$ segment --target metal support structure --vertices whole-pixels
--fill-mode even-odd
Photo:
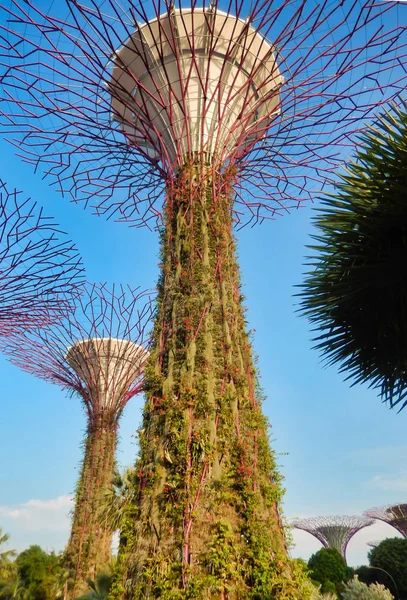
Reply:
[[[352,537],[363,528],[371,525],[375,522],[370,518],[355,516],[330,516],[326,517],[314,517],[296,520],[291,524],[294,528],[303,530],[309,533],[315,537],[326,547],[334,548],[339,551],[346,561],[346,552],[348,544]]]
[[[29,198],[25,198],[19,190],[9,188],[5,182],[0,179],[0,335],[14,335],[16,329],[36,326],[45,321],[58,317],[59,312],[71,302],[71,297],[82,283],[84,271],[78,251],[73,243],[67,239],[67,235],[62,231],[52,217],[46,217],[41,207]]]
[[[245,1],[203,2],[201,8],[187,6],[184,1],[154,0],[150,2],[106,0],[99,6],[96,0],[61,2],[57,11],[46,14],[32,1],[7,0],[0,12],[0,72],[1,90],[0,123],[21,157],[46,175],[56,188],[76,201],[85,200],[97,211],[137,225],[160,223],[165,189],[174,184],[179,166],[196,158],[196,152],[212,164],[215,173],[233,166],[239,177],[235,188],[234,221],[241,225],[274,217],[300,205],[335,179],[333,173],[346,158],[355,136],[380,106],[405,91],[407,79],[406,58],[407,34],[396,2],[347,1],[338,3],[325,0],[316,5],[302,0],[266,0],[252,5],[248,14]]]
[[[364,515],[369,518],[380,520],[392,526],[405,538],[407,538],[407,503],[399,503],[401,504],[388,505],[372,508],[364,512]]]

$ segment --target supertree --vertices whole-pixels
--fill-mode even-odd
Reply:
[[[407,504],[396,504],[394,505],[388,505],[379,507],[375,507],[364,512],[364,515],[369,518],[380,520],[387,523],[399,531],[404,538],[407,538]]]
[[[145,363],[148,356],[149,326],[152,314],[151,298],[148,294],[137,289],[91,284],[83,284],[79,294],[75,298],[75,302],[59,312],[59,319],[53,319],[39,327],[16,331],[12,337],[3,342],[2,350],[12,362],[26,371],[77,394],[83,403],[87,419],[87,429],[83,462],[77,487],[70,539],[65,554],[64,563],[71,573],[72,584],[72,596],[87,589],[86,578],[93,578],[108,562],[111,556],[112,532],[102,518],[106,491],[111,487],[115,471],[115,453],[118,423],[127,402],[142,389]]]
[[[111,595],[125,598],[170,597],[299,597],[298,585],[288,559],[277,505],[281,491],[261,406],[250,342],[246,333],[232,225],[270,218],[312,197],[313,190],[327,184],[352,143],[352,136],[373,114],[376,106],[397,95],[406,85],[404,26],[393,25],[397,4],[357,1],[311,3],[303,0],[264,0],[249,7],[242,1],[191,3],[190,8],[165,0],[84,2],[70,0],[66,6],[67,17],[43,13],[30,2],[10,2],[2,30],[3,123],[24,158],[43,171],[62,192],[90,203],[98,211],[138,225],[162,224],[162,259],[153,347],[146,371],[147,393],[133,501],[122,526],[117,578]]]
[[[75,246],[59,228],[53,218],[45,216],[41,207],[29,198],[22,197],[22,192],[8,187],[6,183],[0,179],[0,335],[8,335],[17,328],[38,324],[46,318],[56,317],[62,305],[70,301],[70,296],[81,284],[84,272],[78,251]]]
[[[314,517],[296,520],[291,524],[294,528],[303,530],[309,533],[315,537],[326,547],[334,548],[339,551],[346,561],[346,549],[351,538],[360,530],[374,523],[374,519],[361,516],[328,516],[326,517]]]

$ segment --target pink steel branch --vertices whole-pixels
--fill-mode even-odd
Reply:
[[[52,317],[52,313],[57,312],[71,300],[70,296],[81,284],[83,269],[78,251],[74,245],[60,229],[53,219],[43,215],[42,208],[30,199],[22,198],[22,192],[8,189],[6,183],[0,180],[0,335],[9,334],[19,328],[37,325],[41,322]]]
[[[128,287],[114,286],[110,289],[107,285],[83,284],[73,306],[67,306],[58,319],[40,327],[17,331],[12,338],[3,342],[2,350],[12,362],[27,372],[79,394],[83,402],[90,426],[103,412],[105,423],[117,423],[124,407],[131,398],[143,389],[143,370],[140,366],[145,362],[146,352],[150,343],[150,330],[152,314],[152,303],[149,293]],[[109,369],[109,363],[114,364],[114,370]]]
[[[31,2],[10,1],[2,10],[0,45],[2,96],[2,125],[23,158],[44,172],[59,189],[76,200],[89,201],[96,210],[142,226],[160,218],[164,187],[171,186],[180,166],[194,160],[194,144],[188,94],[193,77],[198,73],[202,106],[201,140],[206,116],[217,109],[219,128],[211,132],[212,146],[201,144],[200,152],[207,155],[214,174],[232,167],[239,173],[235,188],[235,219],[242,224],[269,218],[297,206],[334,179],[333,172],[343,160],[356,135],[377,108],[403,91],[407,83],[405,26],[397,24],[398,3],[362,1],[308,3],[304,0],[264,0],[253,5],[247,16],[243,0],[225,2],[224,11],[246,21],[237,45],[232,31],[221,74],[215,87],[209,80],[210,64],[217,60],[221,35],[213,25],[222,3],[205,1],[207,69],[202,68],[195,48],[199,34],[189,36],[190,65],[186,68],[184,56],[177,45],[178,27],[187,28],[187,10],[167,0],[154,0],[150,3],[107,0],[100,6],[92,0],[84,4],[74,0],[66,3],[66,18],[44,14]],[[249,61],[255,51],[247,33],[252,26],[264,36],[264,61]],[[152,62],[149,48],[128,42],[130,38],[153,33],[159,58]],[[234,80],[225,96],[225,81],[231,77],[230,66],[235,60],[242,69],[251,64],[244,83]],[[163,48],[171,47],[178,73],[176,86],[165,61]],[[229,123],[227,109],[238,97],[244,98],[241,117]],[[273,109],[265,119],[257,119],[259,94]],[[130,64],[138,64],[149,73],[149,86]],[[258,120],[249,144],[243,131],[254,121]],[[263,62],[274,55],[276,67],[265,73]],[[131,63],[122,61],[119,49],[125,47],[132,55]],[[153,119],[152,108],[169,125],[163,129],[159,119]],[[192,1],[192,21],[198,10]],[[114,198],[114,191],[121,189],[120,199]],[[264,73],[263,82],[259,87],[259,73]],[[177,11],[177,19],[167,17]],[[151,17],[156,19],[154,32]]]

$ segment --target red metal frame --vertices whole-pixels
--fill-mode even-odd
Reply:
[[[8,0],[0,19],[1,100],[0,111],[5,133],[24,159],[46,174],[59,190],[77,200],[89,202],[99,214],[106,214],[136,225],[149,225],[160,219],[164,188],[172,185],[185,156],[177,156],[175,163],[170,160],[165,145],[155,138],[148,141],[155,143],[158,159],[149,157],[141,145],[129,141],[111,115],[111,88],[106,89],[111,77],[112,59],[139,24],[172,12],[172,8],[181,9],[185,3],[156,0],[146,3],[135,0],[106,0],[100,5],[94,0],[66,2],[65,10],[58,5],[58,14],[43,14],[33,1]],[[403,24],[397,25],[398,3],[367,0],[311,3],[304,0],[264,0],[247,9],[244,0],[221,2],[203,0],[203,8],[220,9],[246,20],[273,44],[284,83],[280,90],[280,116],[264,127],[264,137],[250,148],[237,146],[231,153],[221,148],[211,168],[217,173],[230,166],[237,170],[234,211],[236,223],[258,222],[297,207],[335,179],[333,173],[345,158],[354,138],[377,108],[404,91],[407,81],[406,56],[407,33]],[[145,90],[167,113],[171,124],[171,105],[165,104],[158,82],[154,91]],[[152,127],[147,114],[136,125],[137,135],[144,139]],[[239,93],[246,94],[247,109],[252,94],[249,90],[255,76],[255,68]],[[209,61],[216,50],[217,37],[209,36]],[[168,35],[161,27],[161,34],[176,48],[174,30]],[[186,92],[188,78],[180,83]],[[193,52],[195,38],[191,35],[190,45]],[[186,118],[183,127],[189,132],[189,124]],[[207,91],[207,81],[202,80],[202,88]],[[186,102],[185,93],[179,102]]]
[[[84,271],[78,251],[75,246],[60,229],[52,217],[46,217],[43,213],[42,208],[29,198],[24,198],[21,191],[11,190],[0,178],[0,335],[13,335],[18,328],[36,326],[50,320],[72,301],[71,295],[81,286]]]

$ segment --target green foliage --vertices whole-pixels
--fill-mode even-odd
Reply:
[[[17,571],[22,585],[26,590],[25,600],[54,600],[56,596],[54,587],[55,585],[55,575],[53,571],[59,569],[59,557],[53,553],[48,553],[43,550],[37,545],[32,545],[26,550],[19,554],[16,560]]]
[[[334,590],[336,584],[346,580],[347,574],[347,566],[345,561],[339,552],[333,548],[323,548],[310,557],[308,565],[312,579],[320,583],[325,587],[327,592],[334,591],[331,586],[330,590],[330,583],[334,584]]]
[[[321,592],[324,594],[331,594],[335,596],[333,597],[337,597],[337,588],[336,584],[329,580],[326,580],[322,583],[321,588]]]
[[[75,506],[72,522],[70,538],[63,558],[64,566],[70,571],[70,582],[72,586],[72,595],[79,594],[86,590],[86,582],[87,578],[105,569],[111,558],[111,543],[113,531],[109,523],[109,518],[113,519],[112,515],[103,514],[106,504],[106,491],[111,487],[115,472],[115,450],[117,438],[117,431],[115,423],[106,423],[104,419],[103,410],[89,425],[85,442],[85,451],[76,491]]]
[[[407,597],[407,539],[403,538],[387,538],[369,552],[369,565],[382,569],[391,575],[395,582],[397,590],[394,589],[394,585],[388,576],[384,573],[377,571],[377,580],[386,585],[391,590],[393,594],[402,598]]]
[[[104,502],[100,509],[100,521],[105,523],[108,530],[113,531],[118,531],[122,524],[125,512],[131,501],[136,475],[133,468],[127,467],[121,475],[116,469],[112,482],[112,487],[109,487],[104,490]]]
[[[0,580],[6,579],[12,574],[15,569],[15,566],[12,560],[11,560],[16,554],[14,550],[2,550],[0,553]],[[0,547],[8,542],[9,538],[9,535],[3,533],[0,527]]]
[[[341,593],[342,597],[342,600],[393,600],[394,596],[383,585],[374,583],[369,586],[359,580],[357,576],[356,576],[346,584],[345,584]]]
[[[17,573],[16,571],[6,579],[8,580],[0,580],[0,600],[26,600],[27,596],[27,591]]]
[[[316,337],[317,345],[330,363],[339,363],[341,371],[347,373],[354,383],[365,382],[380,389],[382,396],[393,406],[400,403],[404,408],[407,389],[407,365],[405,349],[407,345],[407,279],[405,266],[407,258],[407,114],[405,105],[400,109],[393,107],[377,119],[376,124],[365,131],[360,137],[355,159],[340,178],[334,193],[321,199],[323,204],[314,220],[318,233],[313,238],[316,244],[310,247],[314,252],[308,263],[309,270],[302,288],[302,309],[320,334]]]
[[[81,596],[76,599],[79,600],[107,600],[112,583],[112,577],[109,573],[100,572],[96,577],[96,582],[90,579],[86,579],[90,589],[88,592]]]
[[[359,581],[360,581],[368,585],[372,583],[376,583],[378,580],[378,574],[379,572],[373,569],[368,566],[362,565],[354,570],[354,575],[358,577]]]
[[[165,229],[162,235],[161,273],[153,344],[145,371],[146,400],[142,425],[139,430],[140,456],[135,466],[121,520],[119,557],[111,593],[111,599],[140,600],[146,598],[165,600],[229,597],[244,600],[299,600],[299,587],[305,576],[289,559],[278,507],[283,491],[273,452],[269,448],[268,424],[261,410],[262,395],[258,385],[249,336],[246,330],[232,228],[231,207],[233,176],[215,173],[205,166],[206,176],[201,171],[201,164],[183,167],[168,192],[165,208]]]

